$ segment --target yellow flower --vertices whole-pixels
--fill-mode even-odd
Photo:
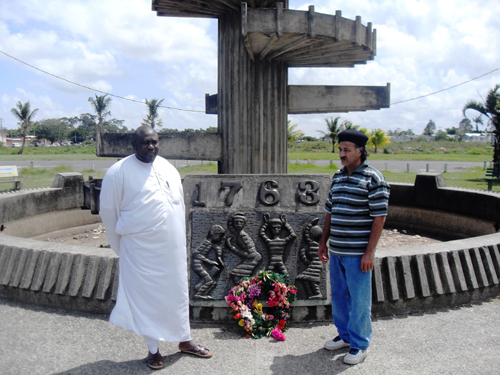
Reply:
[[[243,327],[244,323],[244,319],[240,319],[242,320],[239,320],[238,325]]]

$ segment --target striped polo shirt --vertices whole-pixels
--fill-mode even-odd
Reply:
[[[335,173],[332,179],[330,190],[324,209],[331,214],[331,224],[329,244],[330,253],[339,256],[362,256],[366,250],[374,217],[379,216],[386,216],[390,191],[390,187],[382,174],[364,162],[349,176],[345,167]]]

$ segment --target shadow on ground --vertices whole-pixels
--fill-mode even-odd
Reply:
[[[169,367],[173,365],[182,357],[181,353],[176,353],[171,355],[163,356],[165,367],[159,371],[150,369],[147,365],[145,359],[120,362],[107,361],[107,360],[90,363],[65,371],[54,374],[57,375],[73,375],[96,374],[117,375],[140,374],[163,373],[169,373]]]

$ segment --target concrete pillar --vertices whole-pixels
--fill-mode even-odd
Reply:
[[[218,166],[218,174],[270,174],[287,172],[287,68],[286,63],[262,60],[257,56],[251,59],[241,37],[241,16],[229,12],[219,18],[218,87],[218,129],[223,134],[222,145],[222,158]]]

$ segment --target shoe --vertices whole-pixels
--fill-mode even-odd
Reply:
[[[333,351],[341,349],[341,348],[350,346],[350,343],[343,341],[340,337],[339,335],[332,340],[327,341],[324,346],[325,349],[328,350]]]
[[[367,355],[367,350],[363,350],[351,348],[349,352],[344,358],[343,362],[352,365],[357,364],[363,361]]]
[[[162,369],[164,366],[163,358],[159,352],[158,350],[156,354],[152,354],[150,351],[146,360],[148,365],[151,369],[155,370]]]

